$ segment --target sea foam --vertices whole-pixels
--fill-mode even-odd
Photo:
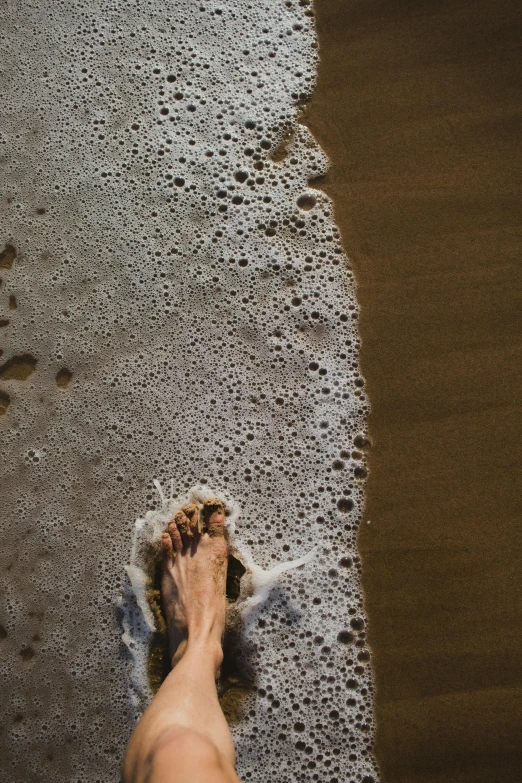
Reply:
[[[367,401],[358,361],[358,308],[352,271],[343,251],[330,200],[317,186],[329,162],[298,117],[315,84],[317,57],[312,7],[307,2],[187,0],[67,0],[50,4],[25,0],[0,10],[3,37],[0,153],[0,314],[5,351],[0,360],[0,408],[3,524],[0,535],[0,586],[5,597],[1,616],[3,761],[12,781],[114,781],[137,714],[150,698],[145,669],[145,642],[155,620],[147,611],[135,518],[140,515],[155,536],[165,520],[171,477],[176,498],[200,483],[241,503],[237,531],[253,591],[247,628],[249,664],[256,677],[232,728],[242,781],[367,781],[377,777],[373,755],[373,687],[356,542],[364,501]],[[134,584],[136,602],[122,643],[120,602]],[[298,560],[315,548],[313,560],[272,580],[281,562]],[[154,475],[168,497],[158,503]],[[132,536],[137,546],[126,573]]]

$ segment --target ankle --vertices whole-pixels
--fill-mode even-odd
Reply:
[[[171,660],[171,668],[174,668],[185,656],[196,657],[212,664],[213,668],[216,674],[223,661],[223,652],[221,643],[213,639],[205,638],[207,639],[189,638],[181,642],[178,647]]]

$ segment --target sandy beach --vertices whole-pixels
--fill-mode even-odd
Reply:
[[[522,695],[521,573],[520,497],[521,388],[520,183],[520,7],[517,3],[471,2],[400,3],[315,0],[320,58],[318,86],[304,118],[333,163],[322,186],[334,200],[336,220],[356,275],[361,312],[362,366],[372,406],[366,516],[359,542],[363,560],[363,577],[377,687],[377,756],[384,783],[486,783],[519,781],[522,767],[519,711]]]
[[[283,571],[243,637],[256,688],[229,677],[244,700],[233,728],[240,780],[251,783],[374,783],[373,728],[382,783],[521,783],[521,486],[520,474],[522,351],[520,191],[521,154],[520,46],[522,26],[520,3],[464,0],[316,0],[181,4],[143,3],[49,5],[9,3],[1,17],[3,35],[0,278],[0,417],[2,448],[0,551],[1,762],[12,783],[117,781],[132,726],[152,697],[147,676],[149,642],[158,627],[138,599],[151,585],[143,568],[160,552],[161,532],[183,496],[207,490],[241,511],[234,545],[254,574],[292,561],[306,567]],[[320,58],[317,87],[306,105],[315,76],[315,12]],[[332,163],[327,176],[322,150],[297,120],[304,120]],[[365,488],[360,449],[365,450],[370,477]],[[372,408],[366,442],[367,392]],[[152,519],[149,539],[137,536]],[[357,280],[347,272],[343,247]]]

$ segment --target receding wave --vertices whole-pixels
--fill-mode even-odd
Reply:
[[[3,10],[2,133],[1,325],[6,350],[0,360],[0,421],[4,462],[2,492],[6,519],[0,544],[7,567],[0,576],[7,597],[0,641],[7,654],[4,678],[5,763],[16,781],[44,775],[51,781],[118,779],[120,760],[136,714],[150,696],[144,666],[121,640],[121,598],[143,575],[125,572],[137,516],[158,525],[169,501],[158,501],[153,477],[179,497],[199,483],[239,501],[238,550],[263,572],[316,551],[312,559],[260,593],[248,630],[248,656],[257,677],[233,726],[241,780],[373,781],[372,676],[366,642],[356,538],[364,501],[366,399],[358,362],[357,306],[354,283],[326,195],[314,186],[328,168],[325,156],[299,118],[300,108],[312,92],[317,68],[312,7],[306,2],[93,2],[67,1],[48,6],[30,2]],[[152,628],[146,602],[137,603],[128,634],[142,621],[144,640]]]

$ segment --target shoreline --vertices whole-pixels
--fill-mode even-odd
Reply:
[[[522,377],[519,207],[520,133],[519,66],[520,13],[512,1],[500,10],[492,0],[476,4],[461,2],[429,8],[315,0],[320,62],[317,86],[302,118],[332,162],[321,188],[333,199],[335,218],[356,278],[360,309],[361,364],[371,404],[369,470],[366,511],[359,538],[370,645],[376,681],[377,758],[384,783],[489,783],[495,779],[515,783],[520,778],[522,740],[515,706],[522,694],[520,610],[516,600],[522,590],[520,518],[522,481],[516,465],[522,431],[518,400]]]

